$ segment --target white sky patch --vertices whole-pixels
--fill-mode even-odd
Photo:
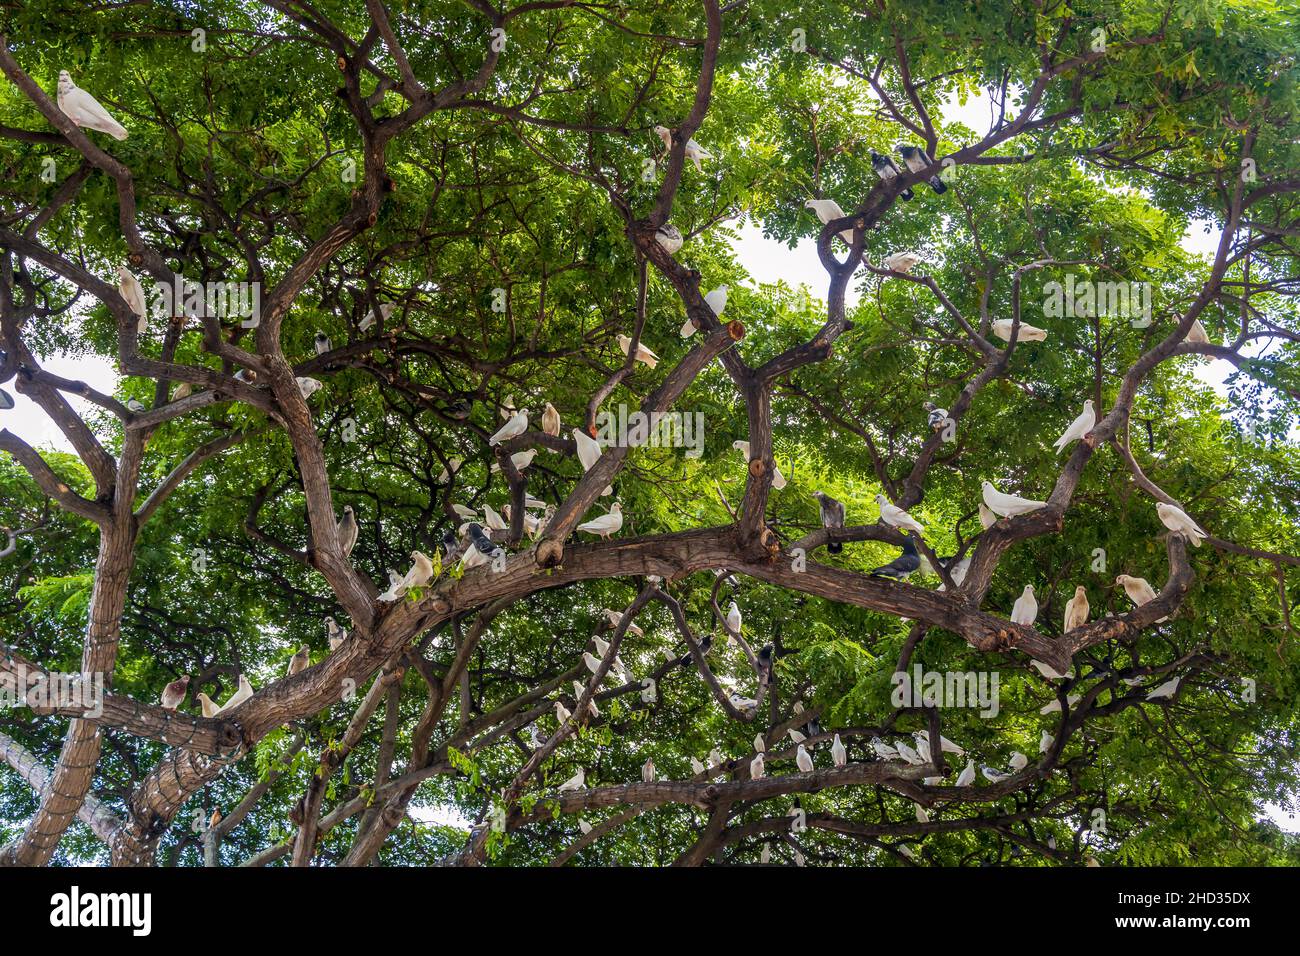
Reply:
[[[72,452],[73,448],[53,421],[32,400],[16,392],[12,380],[2,387],[15,399],[15,409],[0,412],[0,428],[7,428],[35,448],[50,447],[61,451]],[[101,356],[59,356],[41,360],[41,367],[46,371],[65,378],[83,381],[97,391],[112,395],[118,386],[119,378],[114,363]],[[99,407],[77,397],[64,393],[74,409],[84,417]]]
[[[470,830],[473,824],[471,819],[463,815],[459,809],[450,805],[417,805],[413,804],[408,807],[408,813],[414,819],[426,825],[446,826],[466,831]]]
[[[1271,820],[1282,830],[1289,833],[1300,833],[1300,820],[1295,813],[1291,812],[1280,806],[1273,804],[1265,804],[1263,808],[1267,819]]]

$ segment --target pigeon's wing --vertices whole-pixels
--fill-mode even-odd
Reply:
[[[95,98],[81,88],[74,88],[64,97],[63,111],[79,125],[109,134],[120,140],[127,139],[127,132]]]

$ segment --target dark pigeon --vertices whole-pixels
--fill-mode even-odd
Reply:
[[[887,182],[900,176],[901,172],[893,161],[888,157],[872,151],[871,156],[873,168],[880,179]],[[913,191],[909,188],[903,190],[900,194],[905,201],[910,201],[913,197]]]
[[[908,534],[901,554],[891,562],[875,569],[870,572],[871,576],[880,577],[890,577],[903,581],[920,567],[920,560],[914,540],[910,534]]]
[[[899,144],[896,149],[910,172],[920,172],[934,165],[934,161],[923,148]],[[935,193],[944,193],[948,187],[938,175],[934,175],[927,181]]]
[[[845,507],[842,502],[828,496],[818,490],[814,495],[820,503],[820,515],[823,526],[828,529],[840,529],[844,528],[845,512]],[[833,541],[828,541],[827,548],[830,553],[841,553],[843,549],[843,542]]]

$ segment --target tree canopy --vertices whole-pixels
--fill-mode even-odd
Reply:
[[[1300,651],[1293,606],[1300,583],[1300,142],[1296,10],[1261,0],[806,0],[619,0],[298,0],[102,3],[36,0],[0,8],[0,389],[31,399],[60,430],[63,447],[35,447],[0,421],[0,676],[28,695],[0,712],[0,862],[135,865],[954,865],[1297,864],[1300,848],[1261,808],[1295,807]],[[736,238],[747,223],[791,247],[813,240],[826,280],[802,289],[746,269]],[[121,373],[111,394],[47,369],[62,354],[99,357]],[[126,139],[88,127],[59,91],[61,71],[124,127]],[[984,701],[895,694],[901,673],[989,691]],[[610,427],[640,412],[670,414],[663,442]],[[872,574],[911,546],[920,553],[910,578]],[[209,717],[196,695],[227,701],[244,677],[255,693]],[[1204,375],[1211,359],[1230,364],[1226,404]],[[1004,516],[982,510],[1001,493],[1039,504]],[[844,504],[843,527],[825,527],[816,491]],[[979,129],[952,118],[971,98],[990,105]],[[1176,505],[1205,532],[1167,526],[1156,505]],[[1204,223],[1218,238],[1206,256],[1181,241]],[[619,509],[622,526],[599,536],[578,527]],[[1078,587],[1088,603],[1078,626],[1062,627]],[[188,675],[180,707],[163,707],[164,688]],[[1088,400],[1096,417],[1055,449]],[[394,588],[419,555],[433,572]],[[92,704],[62,674],[104,687]],[[1011,616],[1028,584],[1037,613]]]

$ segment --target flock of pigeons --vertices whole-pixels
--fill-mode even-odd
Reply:
[[[471,568],[490,563],[503,552],[486,531],[507,531],[509,518],[484,503],[481,525],[477,511],[458,504],[453,509],[465,520],[455,536],[449,532],[443,539],[448,558],[463,547],[461,567]],[[902,531],[906,540],[901,554],[870,574],[904,581],[925,565],[913,538],[925,532],[917,520],[882,495],[875,496],[882,523]],[[125,140],[129,134],[93,96],[75,86],[66,70],[58,76],[58,108],[77,125]],[[1047,508],[1047,503],[1006,493],[984,480],[978,517],[986,530],[998,520]],[[378,600],[392,602],[428,585],[437,574],[431,558],[416,549],[406,575],[389,570],[389,587]],[[931,762],[931,741],[927,731],[915,731],[912,744],[871,739],[874,757],[920,765]],[[1197,547],[1208,534],[1178,506],[1158,502],[1158,519]],[[118,267],[119,291],[139,320],[139,332],[146,330],[146,303],[141,283],[125,266]],[[528,431],[529,413],[507,400],[501,412],[506,421],[488,442],[493,447]],[[205,717],[220,717],[253,696],[253,685],[240,673],[236,691],[221,705],[214,704],[203,692],[196,696]],[[1087,441],[1097,419],[1091,399],[1053,446],[1058,453],[1077,440]],[[579,531],[607,539],[623,528],[622,508],[616,500],[606,513],[577,526]],[[1006,341],[1044,341],[1046,330],[1004,319],[991,323],[993,333]],[[1063,629],[1066,633],[1087,623],[1090,606],[1085,588],[1079,585],[1066,606]],[[832,533],[845,527],[845,504],[817,490],[822,525]],[[1038,605],[1032,585],[1027,584],[1012,608],[1011,622],[1028,626],[1037,621]],[[1154,600],[1156,592],[1145,579],[1122,574],[1115,579],[1135,606]],[[584,471],[590,470],[603,453],[600,444],[582,430],[571,430]],[[800,773],[815,771],[808,735],[792,727],[787,733],[796,746],[794,761]],[[542,509],[540,516],[525,512],[524,528],[534,539],[553,514],[554,507],[528,496],[524,507]],[[337,528],[345,555],[351,553],[360,531],[352,506],[347,506]],[[161,696],[161,706],[174,712],[188,696],[189,674],[167,684]],[[983,765],[981,774],[996,784],[1027,768],[1029,758],[1016,750],[1010,755],[1007,772]],[[908,170],[917,173],[935,164],[922,148],[899,144],[896,150]],[[806,203],[823,224],[846,217],[834,199],[815,197]],[[715,747],[707,764],[692,756],[692,771],[710,779],[731,765]],[[767,746],[762,734],[756,736],[748,770],[752,779],[764,777]],[[958,588],[969,570],[970,556],[937,558]],[[667,223],[657,231],[656,241],[672,256],[685,241],[678,228]],[[884,259],[889,271],[907,273],[922,260],[915,252],[897,252]],[[871,152],[872,169],[885,182],[902,175],[891,157]],[[330,616],[324,619],[331,653],[344,643],[350,634]],[[562,425],[557,410],[548,402],[542,416],[542,432],[558,437]],[[835,732],[829,746],[833,767],[845,767],[848,761],[848,749]],[[717,317],[725,310],[729,287],[723,284],[704,297]],[[310,648],[304,645],[290,659],[287,672],[290,677],[310,667]],[[690,138],[684,153],[699,171],[711,154]],[[1148,693],[1147,700],[1168,699],[1178,688],[1177,676]],[[970,758],[954,782],[957,787],[971,786],[976,780],[975,761]],[[927,402],[928,424],[933,430],[944,426],[948,412]],[[511,464],[520,471],[529,467],[538,450],[530,449],[511,455]],[[639,342],[633,359],[654,368],[660,357]],[[316,378],[300,377],[297,382],[305,400],[323,386]],[[559,786],[560,793],[585,787],[584,768]],[[727,616],[727,629],[740,634],[741,613],[733,600]],[[635,678],[616,655],[610,671],[627,684]],[[555,716],[561,727],[573,717],[561,700],[554,701]],[[318,331],[314,344],[318,355],[332,350],[328,336]],[[653,129],[668,151],[672,144],[672,131],[660,125]],[[1204,328],[1196,322],[1187,341],[1209,343]],[[463,462],[453,458],[438,480],[445,484]],[[585,651],[583,662],[595,675],[603,660]],[[940,736],[941,749],[963,757],[964,749]],[[1066,678],[1039,661],[1032,663],[1048,679]],[[653,758],[641,767],[644,782],[656,780]],[[945,193],[947,185],[937,174],[927,181],[935,193]],[[692,336],[698,327],[689,319],[679,332],[683,339]],[[1055,741],[1043,730],[1039,750],[1045,754]],[[0,409],[13,408],[13,398],[0,389]],[[831,553],[841,553],[844,545],[832,536],[826,545]],[[631,354],[631,339],[621,335],[617,338],[624,354]],[[643,698],[654,693],[654,679],[644,679]],[[777,469],[772,486],[779,491],[787,482]],[[191,393],[188,385],[180,386],[173,397],[180,400]],[[1061,710],[1057,699],[1040,710],[1045,714]],[[595,647],[603,656],[609,645],[597,635]],[[838,236],[851,245],[854,231],[845,228]],[[739,440],[733,445],[748,458],[749,444]],[[755,701],[733,695],[733,704],[756,705]],[[622,615],[607,609],[606,615],[615,626]],[[762,649],[770,673],[771,646]],[[585,687],[575,680],[574,693],[580,699]],[[924,778],[926,786],[939,785],[943,778]],[[927,821],[926,811],[917,805],[917,820]],[[900,198],[910,202],[914,193],[906,188]],[[593,699],[587,712],[600,714]],[[805,725],[822,739],[819,726]],[[1134,687],[1140,677],[1125,680]]]

